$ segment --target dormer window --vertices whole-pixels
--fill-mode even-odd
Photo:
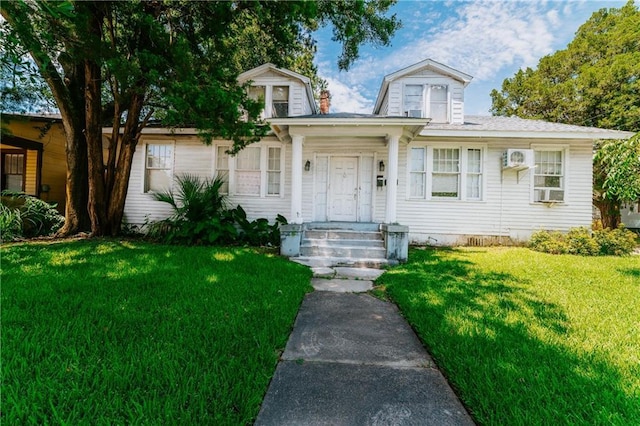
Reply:
[[[408,117],[429,118],[435,123],[445,123],[449,121],[449,109],[448,86],[444,85],[418,85],[410,84],[404,86],[404,110],[404,115]]]
[[[289,114],[289,86],[273,86],[272,97],[272,117],[287,117]]]
[[[260,118],[285,117],[289,116],[289,86],[271,86],[257,85],[249,87],[248,95],[252,100],[263,102],[265,106]]]

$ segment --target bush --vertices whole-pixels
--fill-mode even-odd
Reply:
[[[600,251],[600,247],[597,242],[592,236],[590,230],[581,226],[580,228],[574,228],[570,229],[566,236],[568,248],[568,253],[572,254],[588,256],[594,256],[598,255]]]
[[[4,191],[1,198],[2,210],[2,217],[0,220],[2,228],[2,236],[3,240],[13,240],[22,237],[29,238],[46,235],[50,235],[60,229],[64,223],[64,218],[56,209],[56,205],[52,205],[35,197],[22,193]],[[20,225],[18,229],[18,222]]]
[[[164,220],[153,222],[147,225],[148,236],[168,243],[181,244],[204,244],[208,245],[227,244],[271,245],[276,246],[280,243],[279,226],[288,222],[279,214],[274,224],[269,224],[268,220],[263,218],[252,221],[247,220],[246,211],[240,206],[228,210],[226,198],[219,192],[225,182],[221,179],[202,179],[194,175],[186,174],[176,178],[177,192],[172,191],[154,194],[155,199],[170,204],[175,212],[172,216]]]
[[[636,245],[636,234],[633,232],[626,229],[621,225],[620,227],[614,230],[607,229],[594,231],[594,238],[598,245],[600,254],[605,255],[615,255],[617,256],[629,254],[633,251]]]
[[[531,237],[529,243],[529,247],[537,251],[553,254],[565,254],[569,252],[569,248],[567,243],[563,234],[559,232],[551,232],[542,230],[534,233]]]
[[[586,228],[571,228],[567,234],[558,232],[540,231],[533,233],[529,242],[529,247],[537,251],[553,254],[572,254],[588,256],[605,255],[615,255],[619,256],[631,253],[635,247],[636,243],[635,234],[621,226],[620,228],[614,230],[606,229],[597,229],[592,233]]]

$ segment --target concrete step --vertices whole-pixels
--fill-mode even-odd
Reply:
[[[376,223],[360,222],[311,222],[305,224],[305,230],[342,230],[365,231],[380,231],[380,224]]]
[[[353,239],[329,239],[307,238],[305,237],[302,241],[302,246],[332,247],[342,247],[347,246],[368,248],[369,247],[380,248],[384,248],[384,241],[380,239],[371,240]]]
[[[327,267],[341,267],[364,268],[371,268],[380,269],[388,266],[397,265],[398,262],[394,260],[382,259],[353,258],[337,257],[318,257],[301,256],[290,258],[290,260],[312,268]]]
[[[378,259],[384,259],[386,256],[386,249],[383,247],[364,247],[359,245],[355,246],[321,246],[307,245],[301,244],[300,251],[301,256],[332,257]]]
[[[360,240],[383,240],[382,233],[377,231],[359,231],[349,230],[330,229],[326,230],[308,230],[304,231],[305,238],[312,239],[329,239],[333,240],[337,239]]]

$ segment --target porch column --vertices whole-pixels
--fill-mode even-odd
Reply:
[[[396,222],[397,198],[398,170],[398,157],[399,143],[400,135],[388,135],[387,139],[388,143],[388,161],[386,195],[386,204],[385,223],[390,224]]]
[[[292,139],[292,159],[291,188],[291,216],[288,223],[301,224],[303,223],[302,209],[302,172],[303,164],[302,160],[303,156],[303,146],[304,136],[300,135],[291,135]]]

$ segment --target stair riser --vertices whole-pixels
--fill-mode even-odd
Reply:
[[[384,248],[369,248],[337,247],[316,247],[318,246],[306,247],[300,247],[301,256],[318,257],[360,258],[367,259],[385,259],[386,255],[386,252]]]
[[[340,230],[363,231],[376,231],[376,232],[380,230],[380,225],[376,223],[350,222],[313,222],[305,225],[305,230]]]
[[[355,231],[315,230],[308,230],[304,232],[305,238],[314,239],[347,239],[356,240],[354,239],[363,240],[382,240],[382,234],[378,232],[359,232]]]
[[[302,246],[329,247],[344,247],[346,246],[351,247],[374,248],[384,248],[384,242],[380,240],[337,240],[315,239],[304,239],[302,242]]]

